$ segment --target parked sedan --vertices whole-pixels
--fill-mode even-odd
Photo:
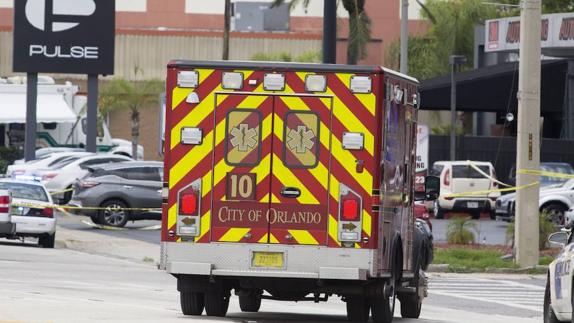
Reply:
[[[15,177],[24,175],[29,174],[37,170],[49,168],[65,160],[70,162],[78,159],[85,156],[94,155],[93,153],[81,152],[58,152],[43,156],[43,158],[39,158],[25,163],[16,164],[8,166],[7,169],[6,175],[10,177]]]
[[[163,162],[147,162],[133,161],[97,166],[90,169],[91,173],[77,182],[74,187],[74,193],[69,205],[85,209],[76,209],[73,213],[90,217],[94,223],[117,227],[123,227],[129,221],[148,219],[161,220],[161,206],[162,200],[161,193],[163,185]]]
[[[35,237],[38,238],[38,244],[45,248],[53,248],[55,243],[56,223],[55,211],[52,207],[53,203],[50,195],[42,184],[37,182],[29,182],[17,181],[10,179],[0,179],[0,190],[5,190],[10,192],[12,198],[10,211],[11,217],[11,221],[16,224],[15,234],[9,238]]]
[[[72,195],[72,189],[76,180],[81,178],[88,174],[88,168],[94,166],[104,164],[131,161],[132,159],[128,157],[119,155],[103,154],[85,156],[75,160],[65,160],[46,169],[37,171],[32,174],[41,177],[47,188],[51,193],[56,201],[60,204],[66,204],[70,199]]]

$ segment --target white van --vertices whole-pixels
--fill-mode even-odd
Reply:
[[[443,218],[446,212],[460,212],[469,213],[474,219],[478,219],[481,213],[486,212],[490,214],[491,219],[495,219],[495,203],[497,198],[500,197],[500,192],[488,192],[499,188],[496,179],[496,174],[493,165],[489,162],[467,161],[438,161],[433,164],[430,175],[441,177],[441,195],[435,202],[434,212],[437,219]]]

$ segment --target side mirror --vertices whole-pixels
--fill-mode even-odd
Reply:
[[[548,240],[548,242],[552,245],[560,247],[564,247],[567,243],[568,239],[568,234],[567,232],[559,231],[561,232],[556,232],[549,235]]]
[[[437,200],[440,195],[440,178],[436,176],[427,176],[425,179],[425,190],[426,200],[431,201]]]

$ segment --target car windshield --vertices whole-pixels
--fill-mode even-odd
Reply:
[[[473,178],[477,179],[486,177],[483,174],[473,167],[469,165],[454,165],[453,168],[453,178]],[[488,175],[490,175],[490,170],[488,165],[482,165],[478,166],[475,166],[479,169],[484,173]]]
[[[541,170],[547,172],[566,174],[570,175],[574,174],[574,169],[570,165],[566,164],[557,164],[553,165],[541,165]],[[542,186],[557,184],[562,184],[568,181],[568,178],[555,177],[549,176],[541,176],[540,181]]]
[[[13,198],[25,199],[32,200],[47,202],[48,198],[46,194],[44,189],[40,186],[36,185],[22,183],[8,182],[0,182],[0,189],[7,190],[11,192]]]

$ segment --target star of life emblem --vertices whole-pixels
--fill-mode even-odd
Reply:
[[[298,126],[297,130],[293,129],[290,129],[288,134],[287,145],[290,150],[294,151],[298,154],[304,154],[307,150],[311,150],[314,146],[314,142],[312,140],[316,137],[313,131],[309,129],[305,126]]]
[[[232,137],[230,141],[233,147],[238,149],[238,151],[242,152],[246,152],[252,149],[256,146],[258,142],[257,137],[257,132],[255,128],[249,128],[249,124],[239,124],[238,127],[234,127],[230,132]]]

